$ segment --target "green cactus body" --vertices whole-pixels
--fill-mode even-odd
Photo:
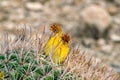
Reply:
[[[45,62],[39,59],[38,61],[35,56],[35,52],[31,50],[26,51],[28,50],[26,50],[22,51],[22,54],[21,51],[22,50],[17,49],[19,50],[15,50],[9,51],[3,54],[0,54],[0,72],[1,70],[4,74],[4,76],[5,80],[72,80],[71,77],[67,76],[69,75],[60,76],[63,75],[63,71],[65,71],[61,68],[54,69],[53,67],[55,66],[53,65],[48,61],[49,62]]]

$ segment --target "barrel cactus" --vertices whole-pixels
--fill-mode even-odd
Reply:
[[[65,61],[65,62],[60,65],[58,64],[54,64],[51,59],[49,55],[47,58],[44,54],[43,56],[44,50],[44,46],[46,41],[44,37],[44,32],[43,30],[43,35],[39,37],[38,33],[37,36],[35,33],[35,39],[30,33],[30,36],[26,37],[26,32],[20,32],[23,33],[19,35],[18,38],[11,42],[7,39],[9,39],[8,36],[4,38],[2,38],[3,42],[1,40],[0,47],[0,80],[117,80],[116,77],[116,72],[110,68],[108,67],[110,66],[105,65],[93,58],[92,57],[90,58],[89,54],[87,55],[79,51],[79,48],[75,49],[71,46],[71,48],[69,52],[69,55]]]
[[[8,51],[3,54],[0,54],[0,70],[4,75],[4,79],[0,78],[3,80],[5,79],[6,80],[58,80],[62,79],[67,80],[72,80],[72,74],[67,73],[69,74],[64,73],[64,68],[63,70],[60,66],[58,67],[54,65],[52,65],[52,63],[46,60],[43,59],[45,59],[43,55],[39,55],[40,58],[37,60],[35,55],[35,51],[31,50],[23,50],[22,53],[20,49],[18,49],[16,50]]]

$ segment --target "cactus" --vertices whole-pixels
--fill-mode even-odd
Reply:
[[[52,63],[50,56],[46,58],[46,57],[47,56],[43,55],[44,51],[45,40],[43,36],[44,36],[44,30],[43,33],[41,37],[39,39],[39,35],[37,33],[35,40],[33,35],[33,38],[24,32],[21,32],[20,36],[12,42],[10,42],[8,36],[6,37],[5,35],[5,40],[3,37],[3,42],[1,41],[2,42],[0,48],[0,80],[117,80],[116,77],[116,72],[110,68],[109,66],[105,65],[100,62],[97,62],[97,60],[91,57],[90,59],[90,56],[80,52],[78,48],[76,49],[78,50],[74,49],[71,48],[69,55],[67,58],[67,59],[63,64],[59,65]],[[28,37],[27,37],[23,35],[28,35]]]
[[[4,73],[4,78],[10,80],[56,80],[60,79],[59,80],[64,78],[66,80],[70,80],[72,79],[71,74],[69,76],[69,74],[63,75],[63,73],[65,74],[64,71],[65,70],[60,67],[58,68],[59,67],[54,68],[55,66],[56,65],[52,65],[48,60],[48,62],[45,60],[41,60],[44,59],[44,56],[40,56],[41,59],[37,60],[35,57],[35,51],[31,50],[23,50],[21,54],[21,50],[19,49],[16,50],[8,51],[6,53],[2,54],[0,54],[0,71]]]

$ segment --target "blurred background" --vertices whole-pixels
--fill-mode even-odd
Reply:
[[[81,51],[85,51],[88,55],[96,57],[98,60],[102,60],[102,61],[115,69],[116,69],[116,71],[120,73],[120,0],[0,0],[0,40],[2,39],[1,36],[3,32],[6,32],[10,34],[14,37],[14,35],[18,33],[17,31],[17,27],[23,26],[25,23],[27,26],[31,26],[32,29],[35,30],[41,31],[41,29],[44,25],[46,28],[46,35],[49,35],[49,31],[50,32],[48,27],[53,23],[58,23],[62,25],[64,31],[69,33],[71,35],[72,41],[72,46],[75,46],[79,44]]]

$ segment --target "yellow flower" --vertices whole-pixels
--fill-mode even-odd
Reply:
[[[50,30],[54,33],[54,36],[51,37],[45,45],[45,47],[44,51],[46,56],[50,55],[50,56],[52,59],[54,63],[58,63],[58,64],[63,62],[66,58],[68,54],[69,50],[69,46],[70,38],[68,34],[66,33],[67,34],[62,34],[62,30],[60,25],[55,23],[50,26]]]
[[[0,70],[0,80],[4,80],[4,75]]]
[[[55,23],[50,26],[50,30],[54,33],[54,36],[51,37],[45,45],[45,49],[44,50],[46,56],[47,56],[51,53],[52,53],[55,48],[57,47],[61,40],[62,32],[61,26],[59,24]]]
[[[60,64],[61,63],[65,60],[68,54],[69,50],[69,46],[70,38],[68,34],[66,33],[67,34],[63,34],[61,38],[61,41],[57,48],[56,48],[52,54],[53,54],[52,57],[53,62],[56,63]]]

